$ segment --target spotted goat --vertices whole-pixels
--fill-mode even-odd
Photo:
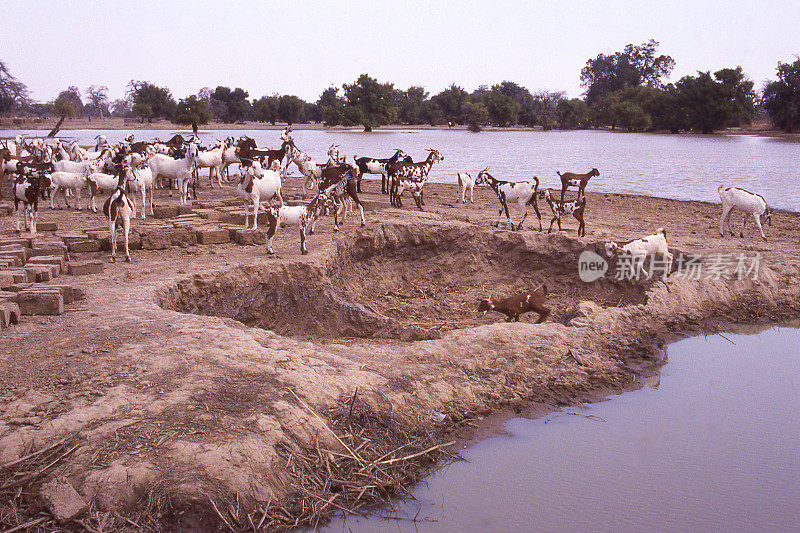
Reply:
[[[558,231],[562,230],[561,222],[564,215],[570,214],[579,222],[578,233],[579,237],[585,236],[585,229],[584,212],[586,205],[586,199],[585,195],[580,197],[574,201],[570,202],[559,201],[554,199],[550,189],[546,189],[543,193],[543,197],[550,207],[553,214],[548,232],[551,233],[554,222],[558,222]]]
[[[444,161],[444,157],[436,149],[428,149],[429,153],[425,161],[415,163],[403,162],[398,162],[388,166],[388,177],[390,184],[390,202],[393,207],[402,207],[402,202],[401,198],[403,191],[407,188],[411,193],[419,210],[424,205],[423,188],[427,180],[433,164],[437,162]]]
[[[501,217],[505,212],[511,230],[521,230],[524,222],[527,216],[527,209],[528,205],[532,205],[539,221],[539,231],[542,231],[541,218],[537,203],[539,180],[534,175],[533,182],[529,181],[512,182],[495,179],[488,171],[488,167],[479,173],[475,181],[476,185],[484,184],[491,188],[496,194],[501,204],[497,221],[495,225],[499,227]],[[523,216],[516,228],[511,220],[508,208],[508,202],[512,200],[516,200],[519,206],[524,211]]]
[[[313,235],[316,222],[326,208],[328,199],[324,194],[319,194],[307,205],[272,207],[268,208],[267,213],[268,226],[266,247],[268,254],[273,254],[272,242],[279,227],[285,225],[299,226],[301,254],[305,255],[309,252],[306,243],[308,233]]]
[[[390,165],[397,163],[413,163],[413,159],[400,149],[396,149],[395,154],[388,158],[354,157],[355,162],[359,169],[358,184],[358,192],[361,193],[361,180],[364,174],[381,174],[381,192],[387,194],[388,178],[388,169]]]

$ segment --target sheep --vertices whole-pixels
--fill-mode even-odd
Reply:
[[[20,163],[18,168],[19,176],[12,186],[12,193],[14,200],[15,211],[18,213],[17,222],[17,232],[21,233],[20,221],[20,217],[24,216],[24,227],[29,230],[32,236],[36,234],[36,224],[38,209],[38,201],[42,190],[46,189],[50,187],[50,182],[48,176],[42,172],[38,171],[28,174],[24,163]],[[19,211],[19,204],[21,201],[23,205],[23,210]]]
[[[48,175],[51,185],[50,205],[51,209],[55,209],[57,197],[59,192],[63,194],[66,207],[70,207],[65,191],[71,191],[76,200],[76,206],[78,210],[82,209],[80,205],[80,199],[81,189],[85,186],[87,178],[91,170],[91,167],[87,167],[81,174],[76,173],[56,171]]]
[[[188,185],[192,178],[192,171],[197,154],[197,146],[194,142],[190,142],[187,149],[185,158],[175,159],[162,154],[157,154],[148,159],[148,164],[156,181],[161,176],[171,179],[176,177],[180,195],[180,204],[184,204],[188,203]]]
[[[550,189],[546,189],[542,195],[545,200],[551,208],[553,215],[548,232],[551,234],[553,223],[557,221],[559,231],[562,231],[561,222],[562,215],[568,214],[572,214],[575,219],[579,221],[578,234],[579,237],[585,236],[585,222],[583,216],[586,204],[586,199],[585,195],[572,202],[561,202],[553,199]]]
[[[594,168],[585,174],[579,174],[568,172],[561,174],[560,172],[556,171],[560,178],[562,183],[561,196],[561,202],[564,202],[564,197],[568,187],[571,186],[578,187],[578,199],[584,194],[585,188],[590,178],[594,176],[599,176],[599,172],[597,168]]]
[[[327,206],[328,199],[324,194],[319,194],[307,205],[272,207],[268,208],[267,213],[268,222],[267,241],[266,245],[268,254],[273,254],[272,244],[275,235],[279,226],[288,225],[295,225],[300,227],[300,236],[301,254],[306,255],[308,251],[306,244],[307,233],[313,234],[316,222]]]
[[[507,315],[507,322],[518,322],[520,315],[530,311],[535,311],[540,316],[535,323],[538,324],[544,322],[551,312],[544,304],[548,291],[546,286],[542,285],[540,289],[523,292],[508,298],[501,300],[497,300],[493,298],[484,299],[479,302],[478,311],[484,314],[489,311],[495,311]]]
[[[387,171],[390,184],[390,202],[393,207],[402,207],[401,195],[405,187],[409,189],[416,203],[419,210],[423,210],[422,207],[424,204],[423,189],[424,185],[427,180],[433,164],[440,161],[444,161],[444,157],[436,149],[428,149],[429,154],[425,161],[415,163],[400,161],[389,165]]]
[[[470,200],[474,205],[474,191],[475,179],[467,172],[463,172],[459,171],[457,174],[457,179],[459,187],[459,192],[458,203],[466,203],[465,198],[465,194],[468,188],[470,193]]]
[[[257,229],[257,218],[260,202],[278,199],[280,206],[284,206],[281,190],[280,162],[275,160],[269,169],[263,170],[259,161],[252,161],[245,171],[237,188],[238,193],[245,203],[245,213],[244,228],[248,230],[248,220],[250,213],[249,208],[252,204],[253,224],[252,229]]]
[[[734,210],[744,211],[745,215],[740,236],[743,237],[743,231],[747,221],[748,216],[752,216],[760,232],[763,239],[767,240],[761,224],[761,216],[763,215],[771,227],[771,212],[765,200],[762,196],[738,187],[725,187],[721,185],[717,189],[722,202],[722,214],[719,225],[719,229],[720,235],[724,237],[724,232],[723,228],[726,221],[731,235],[736,236],[731,226],[731,215]]]
[[[109,222],[109,228],[111,239],[111,261],[116,262],[117,238],[117,230],[121,228],[123,231],[126,262],[131,262],[129,250],[129,242],[130,222],[131,216],[135,211],[135,203],[130,199],[125,191],[127,171],[123,168],[118,168],[119,174],[117,187],[105,202],[103,207],[103,211]]]
[[[634,266],[636,279],[643,275],[646,279],[651,275],[644,269],[644,261],[647,256],[659,254],[667,261],[667,268],[663,277],[667,277],[672,270],[673,256],[669,251],[666,239],[666,232],[664,228],[658,228],[655,234],[651,235],[629,242],[621,247],[613,241],[607,242],[604,246],[606,255],[610,258],[618,254],[620,250],[629,255]]]
[[[512,231],[517,230],[521,230],[524,222],[527,216],[527,206],[532,205],[539,221],[539,231],[542,231],[541,217],[536,200],[538,195],[538,188],[539,182],[538,178],[534,176],[534,182],[525,181],[515,182],[510,182],[496,179],[488,173],[488,167],[479,173],[475,181],[475,185],[485,184],[494,190],[499,200],[501,205],[497,221],[494,226],[499,227],[501,215],[505,212],[509,224]],[[517,200],[519,206],[524,212],[523,216],[516,228],[511,220],[508,208],[508,200]]]

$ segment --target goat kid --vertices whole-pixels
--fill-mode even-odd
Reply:
[[[524,222],[527,216],[527,206],[532,205],[539,221],[539,231],[542,231],[541,218],[537,203],[538,189],[539,182],[538,178],[534,176],[534,182],[527,181],[511,182],[497,179],[488,173],[488,167],[479,173],[475,181],[475,185],[485,184],[491,188],[496,194],[501,205],[495,226],[499,227],[500,219],[505,211],[511,230],[521,230]],[[516,228],[511,220],[508,208],[508,201],[516,200],[519,206],[524,211],[523,216]]]
[[[327,206],[328,198],[322,194],[318,194],[308,205],[272,207],[267,209],[268,228],[266,245],[268,254],[273,254],[272,243],[278,228],[283,225],[299,226],[301,254],[306,255],[308,251],[306,244],[307,234],[313,234],[316,222]]]
[[[724,187],[720,184],[718,191],[722,204],[723,209],[719,225],[720,236],[724,236],[723,228],[726,221],[730,235],[736,236],[731,226],[731,216],[734,210],[744,211],[745,215],[743,221],[740,237],[744,237],[743,233],[748,217],[752,216],[756,225],[760,232],[763,239],[767,240],[762,228],[761,219],[763,215],[771,227],[771,213],[766,201],[762,196],[738,187]]]
[[[506,315],[508,322],[518,322],[520,315],[532,311],[536,312],[539,316],[535,324],[543,323],[552,311],[543,305],[548,293],[546,285],[542,285],[542,288],[532,291],[527,291],[502,300],[497,300],[494,298],[485,299],[480,302],[478,306],[478,311],[484,314],[489,311],[495,311]]]
[[[17,232],[21,233],[20,221],[20,217],[24,217],[24,227],[29,230],[31,235],[36,235],[36,223],[38,211],[38,201],[42,191],[50,187],[50,181],[46,174],[40,171],[29,172],[24,169],[24,165],[20,163],[19,176],[15,181],[12,187],[12,192],[14,199],[15,211],[17,211]],[[23,207],[22,211],[19,210],[19,203],[23,203]]]
[[[627,253],[631,258],[637,279],[642,275],[646,278],[649,278],[649,274],[644,267],[644,261],[648,255],[653,256],[657,254],[661,255],[667,262],[667,268],[663,277],[668,277],[672,270],[673,256],[669,251],[666,239],[666,232],[664,228],[658,228],[655,234],[651,235],[629,242],[621,247],[613,241],[607,242],[604,246],[606,255],[610,258],[616,255],[621,251]]]
[[[124,239],[124,246],[126,262],[131,262],[129,250],[129,236],[131,215],[135,213],[135,204],[128,196],[125,190],[126,186],[126,178],[127,172],[126,168],[120,168],[117,187],[105,202],[103,206],[103,211],[109,222],[109,228],[111,239],[111,261],[116,262],[117,240],[117,230],[122,228]]]
[[[578,187],[578,198],[580,198],[585,192],[586,185],[591,177],[595,176],[599,176],[599,172],[597,168],[595,168],[584,174],[578,174],[570,172],[566,172],[562,174],[560,172],[556,171],[560,178],[562,183],[561,196],[561,201],[562,203],[566,192],[569,186]]]
[[[465,194],[468,188],[469,190],[471,203],[475,204],[474,197],[474,191],[475,179],[467,172],[458,171],[457,176],[459,191],[459,195],[458,199],[459,203],[466,203],[465,198]]]
[[[572,214],[575,219],[579,222],[578,233],[579,238],[585,236],[585,231],[584,212],[586,204],[586,199],[585,195],[580,197],[576,200],[571,202],[562,202],[554,199],[550,189],[546,189],[542,195],[545,200],[551,208],[553,215],[548,232],[551,233],[554,222],[558,221],[558,230],[562,231],[561,220],[563,215]]]

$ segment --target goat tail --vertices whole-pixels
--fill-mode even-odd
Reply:
[[[562,177],[562,174],[558,171],[556,171],[557,175],[560,177]]]
[[[720,197],[722,197],[722,193],[724,189],[724,185],[719,185],[718,190],[718,194],[719,192]]]
[[[667,234],[664,228],[663,227],[659,227],[656,231],[657,234],[662,234],[666,239]]]

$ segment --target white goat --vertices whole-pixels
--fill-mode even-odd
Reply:
[[[300,226],[300,234],[301,254],[306,255],[308,251],[306,244],[306,238],[308,233],[313,234],[316,222],[327,206],[328,201],[328,197],[319,193],[308,205],[270,207],[267,211],[268,220],[267,245],[267,254],[273,254],[272,243],[275,235],[279,226],[286,225]]]
[[[621,247],[613,241],[606,243],[605,248],[606,255],[610,258],[619,253],[620,250],[630,255],[634,266],[637,278],[641,275],[648,279],[649,274],[645,269],[643,264],[646,257],[649,255],[661,254],[667,261],[668,267],[663,277],[667,277],[672,270],[673,256],[669,251],[664,228],[658,228],[655,234],[629,242]]]
[[[188,201],[188,185],[192,178],[192,173],[197,153],[197,146],[194,142],[190,142],[185,157],[180,159],[174,159],[168,156],[161,154],[157,154],[153,156],[148,160],[148,165],[157,181],[161,176],[169,179],[176,178],[180,195],[180,204],[186,204]]]
[[[724,236],[724,225],[726,221],[730,235],[736,236],[731,226],[731,215],[734,210],[739,210],[745,213],[740,237],[743,237],[743,231],[749,216],[752,216],[760,232],[763,239],[767,240],[761,224],[761,216],[763,215],[771,227],[771,212],[764,198],[760,195],[748,191],[738,187],[730,187],[724,188],[721,184],[717,190],[722,201],[722,214],[719,225],[720,236]]]
[[[125,191],[126,179],[126,172],[124,169],[120,175],[117,187],[104,204],[103,211],[109,222],[109,229],[111,236],[111,261],[115,262],[116,258],[117,242],[117,230],[122,228],[124,237],[124,246],[126,259],[127,263],[131,261],[129,250],[129,242],[130,222],[131,216],[135,211],[135,204],[128,196]]]
[[[304,177],[302,185],[302,193],[304,197],[307,195],[307,190],[316,188],[322,175],[322,171],[319,165],[307,154],[295,147],[292,142],[290,157],[290,162],[295,163],[298,169]]]
[[[54,210],[56,206],[58,193],[61,192],[67,207],[71,208],[67,198],[66,191],[70,191],[76,200],[76,206],[78,210],[82,210],[80,203],[81,189],[85,186],[91,167],[87,167],[81,174],[69,172],[56,171],[48,175],[50,182],[50,207]]]
[[[149,205],[151,217],[154,215],[153,207],[154,203],[153,197],[155,185],[155,181],[154,176],[150,167],[146,165],[140,166],[125,165],[127,183],[128,187],[131,192],[140,192],[142,199],[142,220],[146,219],[147,206]],[[150,200],[148,204],[147,200],[147,191],[150,190]],[[133,216],[136,217],[135,211]]]
[[[460,172],[460,170],[457,174],[459,189],[459,203],[466,203],[465,198],[465,194],[468,188],[469,189],[470,195],[470,199],[471,203],[475,204],[474,197],[474,191],[475,179],[467,172]]]
[[[259,207],[261,201],[271,201],[277,198],[281,206],[285,205],[281,193],[281,162],[276,160],[269,169],[263,170],[259,161],[254,161],[246,170],[237,188],[238,193],[245,203],[245,213],[244,228],[248,229],[248,220],[250,212],[250,207],[252,204],[253,224],[252,229],[257,229],[257,218]]]
[[[92,172],[86,179],[89,189],[89,199],[87,205],[92,212],[97,212],[96,197],[99,193],[106,191],[110,192],[115,190],[118,184],[118,177],[115,175],[99,172]]]
[[[195,162],[196,169],[207,168],[209,169],[209,183],[213,184],[213,177],[215,174],[220,188],[222,185],[221,172],[223,164],[223,158],[224,146],[216,146],[217,147],[204,151],[198,153]]]

